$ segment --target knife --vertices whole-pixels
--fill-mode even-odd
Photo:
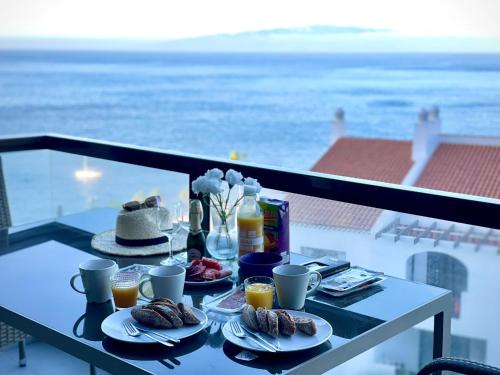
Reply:
[[[240,325],[244,331],[252,337],[259,339],[267,345],[277,351],[282,351],[281,348],[277,345],[271,342],[270,342],[264,338],[258,333],[255,333],[243,325],[245,324],[240,324]]]
[[[135,328],[140,331],[144,333],[151,333],[156,335],[165,339],[176,343],[180,343],[180,340],[172,337],[171,336],[167,336],[151,330],[144,329],[140,327],[134,325]]]

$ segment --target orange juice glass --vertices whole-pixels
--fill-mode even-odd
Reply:
[[[123,308],[135,306],[137,302],[139,281],[141,276],[138,272],[118,272],[111,277],[111,284],[112,292],[116,308]]]
[[[269,309],[273,308],[273,303],[274,297],[275,287],[273,279],[268,277],[257,276],[245,279],[244,283],[245,289],[245,293],[246,303],[253,306],[254,308],[263,307]]]

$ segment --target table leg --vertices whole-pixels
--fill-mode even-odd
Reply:
[[[442,357],[449,356],[450,352],[451,330],[451,311],[444,311],[439,313],[434,316],[434,322],[433,345],[433,359]]]
[[[25,367],[26,365],[26,352],[25,339],[24,339],[18,342],[19,364],[20,367]]]
[[[90,370],[90,375],[96,375],[96,368],[93,364],[89,364]]]

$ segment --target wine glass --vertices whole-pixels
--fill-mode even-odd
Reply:
[[[187,232],[189,232],[190,228],[189,215],[189,209],[183,202],[179,201],[176,206],[176,213],[179,224],[181,229]]]
[[[160,230],[168,238],[168,242],[169,256],[160,262],[163,265],[177,265],[185,263],[185,260],[179,257],[173,256],[173,249],[172,244],[175,237],[181,227],[179,220],[179,209],[177,203],[172,205],[166,205],[168,212],[169,218],[167,221],[167,226],[163,227],[161,218],[160,213],[161,208],[158,206],[157,215],[157,223]]]

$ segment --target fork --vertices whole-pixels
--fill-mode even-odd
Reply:
[[[242,330],[241,326],[237,322],[233,320],[234,321],[230,321],[230,326],[233,333],[236,337],[244,339],[249,339],[260,347],[270,352],[275,352],[277,351],[273,348],[269,346],[265,345],[261,342],[248,335]]]
[[[124,327],[126,332],[129,336],[136,337],[140,336],[141,332],[134,327],[130,321],[124,321],[123,323],[123,327]],[[149,338],[163,345],[168,347],[172,347],[173,345],[172,343],[168,342],[162,341],[152,336],[147,333],[141,333],[143,334]]]

